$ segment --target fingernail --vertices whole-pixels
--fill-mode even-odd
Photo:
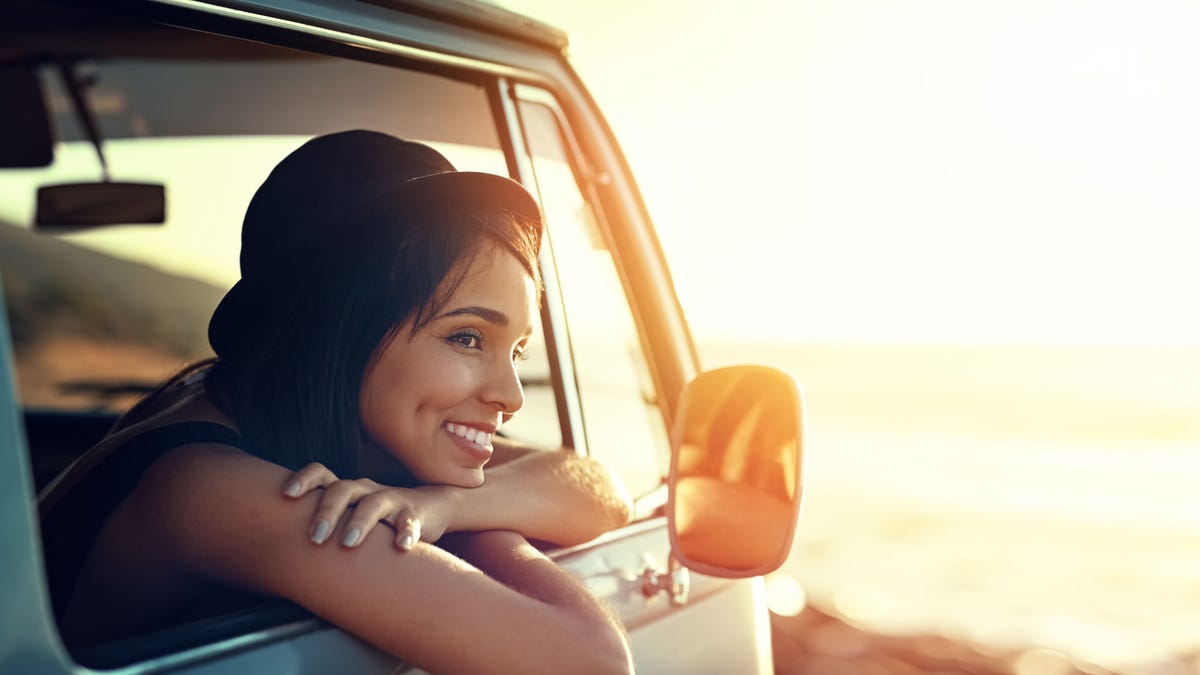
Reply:
[[[352,547],[356,545],[361,534],[359,528],[353,528],[347,532],[342,542],[343,545],[347,547]]]
[[[401,549],[408,550],[412,548],[414,544],[414,538],[412,534],[405,534],[400,541]]]
[[[301,487],[298,482],[292,482],[287,486],[285,490],[285,494],[292,497],[297,497],[300,493]]]
[[[329,522],[325,520],[319,520],[314,528],[311,539],[315,544],[322,544],[329,537],[331,526]]]

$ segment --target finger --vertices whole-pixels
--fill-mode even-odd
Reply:
[[[409,516],[402,518],[398,518],[396,522],[397,528],[397,535],[395,540],[395,544],[397,548],[403,551],[411,550],[420,539],[422,528],[420,519],[414,516]]]
[[[355,547],[362,543],[373,528],[381,521],[391,521],[397,512],[401,510],[407,512],[407,507],[392,491],[376,491],[361,498],[357,504],[351,516],[344,529],[344,534],[341,541],[342,545],[348,547]]]
[[[299,497],[319,487],[326,486],[338,480],[337,476],[321,463],[314,462],[307,465],[291,475],[284,485],[284,495],[294,498]]]
[[[338,480],[327,485],[320,499],[311,522],[310,539],[317,544],[323,544],[332,533],[335,525],[350,506],[376,489],[370,481],[356,481]]]

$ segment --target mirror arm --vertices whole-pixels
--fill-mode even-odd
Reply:
[[[96,119],[85,99],[85,83],[81,80],[72,64],[65,60],[59,60],[58,64],[60,75],[71,97],[76,114],[96,152],[99,160],[103,183],[112,182],[107,162],[102,147],[102,141]]]
[[[672,607],[681,607],[687,604],[690,588],[690,572],[671,554],[668,559],[667,569],[662,569],[648,554],[645,558],[645,566],[641,574],[642,592],[645,597],[651,598],[661,591],[666,591]]]

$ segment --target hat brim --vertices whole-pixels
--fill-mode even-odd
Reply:
[[[490,173],[453,171],[427,175],[410,179],[398,185],[384,177],[377,188],[366,187],[361,194],[364,199],[390,198],[402,203],[407,207],[443,202],[477,204],[508,210],[516,215],[541,223],[542,218],[539,206],[533,197],[523,185],[506,177]]]
[[[214,352],[218,355],[229,354],[232,346],[227,341],[230,337],[228,329],[222,331],[219,327],[225,326],[230,327],[243,324],[245,319],[248,315],[243,290],[243,280],[239,279],[226,293],[222,298],[210,318],[208,329],[208,340]]]

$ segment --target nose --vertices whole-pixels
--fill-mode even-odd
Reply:
[[[497,359],[496,363],[490,370],[487,384],[483,392],[483,397],[488,404],[496,407],[507,416],[516,412],[523,406],[525,398],[516,363],[507,359]]]

